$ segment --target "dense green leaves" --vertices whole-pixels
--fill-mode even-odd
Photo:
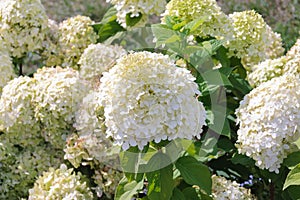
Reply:
[[[129,182],[127,178],[125,176],[120,182],[117,188],[115,196],[115,200],[132,200],[132,197],[138,193],[138,191],[142,189],[143,188],[144,180],[142,180],[139,182],[133,181]]]
[[[212,185],[211,179],[211,175],[209,170],[207,166],[201,163],[194,158],[189,156],[185,156],[178,159],[176,163],[176,167],[180,172],[182,176],[185,181],[186,182],[191,185],[197,185],[208,194],[211,194],[211,183]]]

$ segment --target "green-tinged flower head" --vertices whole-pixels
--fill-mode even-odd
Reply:
[[[16,77],[16,75],[14,72],[12,60],[9,54],[9,52],[3,40],[0,40],[0,58],[1,62],[0,67],[0,95],[1,97],[2,90],[5,85],[12,79]]]
[[[98,78],[99,79],[104,71],[108,71],[111,67],[113,67],[117,59],[127,54],[126,50],[124,50],[121,46],[113,45],[107,45],[99,43],[97,44],[92,44],[87,47],[82,54],[78,63],[80,66],[80,76],[85,79],[88,80],[92,81],[93,79]]]
[[[13,199],[26,198],[28,195],[28,190],[33,187],[33,185],[37,177],[39,176],[50,167],[58,167],[63,159],[63,152],[56,150],[49,146],[45,145],[46,144],[33,147],[27,147],[26,149],[22,150],[19,149],[3,137],[0,136],[0,156],[1,154],[0,161],[1,162],[0,169],[0,180],[1,184],[0,191],[0,199]]]
[[[14,144],[18,144],[22,146],[26,146],[30,145],[34,146],[38,144],[42,139],[40,136],[40,127],[38,122],[34,117],[34,106],[32,100],[35,94],[35,88],[36,82],[32,78],[26,77],[21,76],[12,80],[3,88],[3,92],[0,101],[0,129]]]
[[[42,48],[42,43],[48,31],[48,18],[44,8],[39,0],[5,0],[0,3],[0,37],[7,43],[11,56],[19,58],[23,56],[28,52],[36,51]]]
[[[300,121],[300,84],[299,75],[286,74],[272,79],[264,83],[262,83],[245,96],[236,112],[237,118],[237,123],[239,123],[238,138],[236,145],[240,154],[244,154],[254,159],[258,167],[262,169],[266,169],[272,172],[279,173],[279,169],[284,158],[286,158],[288,154],[294,151],[294,142],[299,138],[300,134],[299,128],[297,128]]]
[[[206,116],[203,104],[196,99],[194,94],[200,94],[197,84],[194,81],[195,79],[187,69],[177,67],[169,57],[161,54],[146,52],[138,52],[136,53],[131,53],[118,60],[116,65],[108,72],[104,72],[100,85],[100,97],[101,103],[104,107],[105,124],[107,128],[106,134],[116,140],[117,144],[122,145],[123,149],[127,149],[131,146],[138,146],[140,150],[149,142],[154,141],[157,143],[163,140],[172,140],[178,138],[182,138],[191,139],[195,136],[199,137],[202,131],[202,127],[205,123]]]
[[[72,169],[68,169],[66,165],[62,164],[59,169],[50,168],[48,172],[44,172],[43,175],[38,178],[35,183],[33,188],[29,190],[29,200],[51,199],[52,200],[60,199],[65,200],[73,199],[82,200],[93,200],[93,195],[91,191],[86,182],[82,181],[82,177],[81,173],[75,173]]]
[[[252,71],[251,67],[256,64],[267,59],[272,59],[277,57],[282,56],[283,52],[282,44],[280,36],[272,31],[272,30],[265,22],[261,15],[257,13],[253,10],[248,10],[250,11],[236,12],[229,15],[233,23],[234,31],[233,30],[234,39],[228,42],[225,46],[229,48],[229,52],[228,56],[235,56],[241,59],[244,66],[248,71]]]
[[[276,59],[270,60],[272,59],[268,59],[258,64],[253,67],[251,72],[248,73],[247,78],[249,82],[252,87],[256,87],[260,85],[262,83],[272,79],[273,78],[281,76],[284,72],[284,68],[287,62],[287,58],[284,56],[281,57]]]
[[[203,19],[203,23],[198,29],[195,33],[195,35],[205,38],[208,37],[214,37],[220,39],[230,40],[232,32],[232,28],[231,23],[228,17],[223,13],[215,0],[184,0],[186,1],[178,0],[171,0],[167,5],[166,10],[164,14],[164,18],[162,20],[163,24],[165,21],[165,17],[168,16],[176,17],[180,20],[187,22],[187,23],[198,19]]]
[[[98,37],[96,33],[91,25],[94,23],[89,17],[79,15],[74,17],[69,18],[59,24],[59,38],[60,52],[60,56],[62,60],[61,67],[71,67],[78,70],[78,62],[83,51],[91,44],[96,43]]]
[[[148,15],[150,15],[154,14],[159,15],[163,12],[165,8],[166,2],[165,0],[106,0],[106,2],[112,3],[116,9],[117,11],[117,21],[125,28],[141,27],[145,25],[147,23],[148,19]],[[143,16],[142,17],[139,22],[132,27],[128,27],[126,23],[126,17],[128,14],[131,18],[136,17],[140,17],[141,14]]]
[[[219,176],[213,175],[212,178],[212,196],[214,200],[232,200],[236,199],[241,200],[254,200],[257,198],[251,194],[251,190],[240,186],[236,181],[227,180],[226,178]]]
[[[78,72],[70,68],[63,69],[59,67],[53,68],[47,68],[45,67],[39,70],[34,75],[34,79],[37,83],[36,88],[36,95],[34,99],[35,107],[35,117],[40,121],[42,128],[42,134],[46,140],[56,147],[62,149],[65,144],[67,136],[73,132],[72,128],[75,118],[75,113],[83,97],[89,89],[83,81],[79,77]]]

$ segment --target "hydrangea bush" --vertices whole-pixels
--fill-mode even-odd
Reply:
[[[258,12],[251,9],[226,15],[214,0],[155,1],[141,0],[107,0],[111,5],[100,22],[93,22],[89,16],[75,15],[59,23],[48,18],[45,10],[39,0],[6,0],[0,3],[0,138],[0,199],[21,199],[104,199],[128,200],[195,199],[219,200],[224,199],[280,199],[287,200],[300,199],[299,186],[300,150],[299,114],[300,98],[300,59],[299,40],[285,55],[280,34],[273,31]],[[152,23],[153,15],[159,15],[158,23]]]

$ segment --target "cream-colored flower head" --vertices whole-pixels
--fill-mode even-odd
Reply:
[[[53,68],[45,68],[40,69],[33,75],[37,83],[36,88],[36,95],[34,99],[35,107],[35,117],[40,121],[42,128],[42,134],[46,140],[56,147],[62,149],[65,144],[67,136],[72,132],[72,128],[75,118],[75,113],[78,108],[78,106],[88,89],[83,81],[79,77],[79,73],[76,71],[70,68],[63,69],[59,67]]]
[[[89,45],[97,42],[98,37],[96,33],[91,25],[94,23],[89,17],[79,15],[74,17],[69,18],[59,24],[59,35],[60,55],[62,62],[61,67],[70,67],[78,70],[78,62],[82,53]]]
[[[240,186],[236,181],[227,180],[226,178],[219,176],[213,175],[212,178],[212,196],[214,200],[255,200],[256,198],[252,195],[250,190]]]
[[[97,44],[92,44],[87,47],[82,54],[78,63],[80,66],[80,76],[85,79],[88,80],[92,80],[95,78],[100,78],[100,77],[104,71],[108,71],[111,67],[113,67],[117,59],[127,54],[126,50],[124,50],[121,46],[113,45],[107,45],[99,43]]]
[[[232,34],[232,29],[231,23],[228,17],[223,13],[215,0],[184,0],[186,1],[178,0],[172,0],[167,4],[165,13],[163,14],[164,18],[162,20],[163,24],[166,16],[176,17],[180,20],[188,22],[198,19],[203,19],[203,23],[198,29],[195,35],[205,38],[208,37],[215,37],[218,39],[223,39],[230,40],[231,38],[230,34]]]
[[[196,99],[194,94],[200,94],[199,90],[194,78],[187,69],[177,67],[171,59],[167,56],[160,54],[148,52],[133,52],[118,60],[116,65],[108,72],[104,72],[101,79],[100,90],[100,97],[101,103],[104,107],[105,124],[107,127],[107,131],[108,136],[112,136],[118,144],[122,145],[123,149],[127,149],[131,146],[138,146],[140,150],[149,142],[154,140],[157,143],[163,140],[172,140],[178,138],[182,138],[191,139],[195,136],[199,138],[202,131],[202,127],[205,123],[206,116],[203,104]]]
[[[165,8],[166,2],[165,0],[106,0],[106,2],[111,3],[113,4],[117,11],[117,21],[125,28],[141,27],[145,25],[147,23],[148,19],[148,15],[150,15],[154,14],[159,15],[163,12]],[[126,23],[126,16],[128,15],[133,18],[134,17],[138,17],[142,14],[142,17],[139,22],[132,27],[128,27]]]
[[[0,37],[7,43],[10,53],[14,57],[21,57],[28,52],[36,51],[42,48],[42,43],[48,31],[48,18],[44,8],[39,0],[5,0],[0,3]]]
[[[4,42],[0,40],[0,58],[1,62],[0,67],[0,95],[1,97],[2,90],[5,85],[11,80],[16,77],[16,74],[14,72],[12,60],[9,54],[9,52]]]
[[[41,145],[31,146],[21,150],[8,141],[5,135],[0,135],[0,163],[1,161],[0,169],[1,173],[0,174],[1,185],[0,190],[0,199],[13,199],[28,198],[28,191],[32,186],[36,180],[37,176],[39,176],[50,167],[58,167],[63,160],[63,152],[57,150],[45,145],[46,144]]]
[[[282,74],[283,76],[285,66],[287,61],[287,58],[284,56],[281,57],[276,59],[270,60],[272,59],[268,59],[258,64],[253,67],[251,72],[248,72],[247,78],[249,82],[252,87],[256,87],[260,85],[262,83],[272,79],[272,78],[281,76]]]
[[[99,103],[99,93],[97,92],[91,91],[83,100],[78,110],[75,115],[76,119],[74,126],[78,132],[78,135],[73,135],[72,137],[68,138],[66,147],[64,151],[66,152],[65,159],[68,159],[76,168],[80,166],[80,164],[85,165],[89,165],[93,166],[93,162],[100,162],[104,164],[110,160],[117,159],[118,155],[111,155],[110,152],[112,151],[113,143],[111,139],[106,137],[105,133],[106,129],[104,123],[104,116],[103,107]]]
[[[0,128],[11,141],[12,142],[24,146],[32,145],[36,145],[41,141],[40,132],[39,134],[40,129],[39,125],[34,117],[34,106],[32,100],[35,94],[35,81],[28,77],[22,77],[22,76],[12,80],[3,88],[3,92],[0,101]]]
[[[233,23],[234,31],[233,30],[234,39],[225,45],[229,50],[229,56],[235,56],[242,59],[242,63],[247,70],[251,71],[251,66],[265,60],[269,58],[274,58],[282,55],[283,51],[281,41],[278,34],[274,33],[271,29],[265,22],[261,15],[257,13],[253,10],[248,10],[250,11],[236,12],[229,15]]]
[[[81,173],[77,173],[73,172],[73,169],[67,169],[66,165],[62,164],[59,169],[55,170],[54,168],[50,168],[48,172],[44,172],[42,176],[39,177],[35,183],[33,188],[29,190],[29,200],[50,199],[61,199],[65,200],[69,199],[86,200],[93,200],[93,195],[90,189],[87,185],[87,183],[83,181]]]
[[[283,75],[261,84],[244,97],[240,104],[239,108],[236,110],[237,122],[239,125],[237,145],[240,154],[245,154],[255,160],[257,166],[262,169],[266,169],[272,172],[279,173],[280,166],[284,159],[290,152],[294,151],[294,147],[293,142],[299,138],[300,132],[297,127],[300,122],[300,84],[299,77],[294,75]]]

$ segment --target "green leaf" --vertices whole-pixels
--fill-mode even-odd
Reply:
[[[217,69],[213,70],[211,70],[204,73],[202,76],[207,83],[207,84],[212,85],[219,85],[228,86],[232,86],[231,82],[230,81],[227,76],[228,75],[223,74],[221,70]]]
[[[246,166],[253,166],[255,165],[255,161],[254,160],[250,158],[245,155],[240,154],[236,153],[232,156],[231,161],[234,164],[240,164]]]
[[[287,188],[287,190],[289,194],[289,196],[293,199],[300,199],[300,187],[298,186],[291,186]]]
[[[195,200],[199,199],[199,200],[201,199],[198,195],[195,189],[191,187],[189,187],[185,188],[182,192],[183,193],[186,200]]]
[[[165,199],[167,200],[171,198],[173,189],[174,188],[173,173],[173,164],[169,164],[168,167],[161,163],[165,163],[167,162],[171,163],[169,157],[164,154],[159,152],[159,153],[155,154],[150,160],[147,166],[147,170],[152,169],[157,169],[158,167],[158,170],[146,173],[146,175],[148,182],[148,194],[147,194],[150,200]]]
[[[117,15],[117,9],[116,11],[115,7],[111,7],[104,15],[100,23],[103,24],[105,24],[116,20],[117,18],[116,13]]]
[[[198,18],[188,23],[183,27],[188,30],[189,30],[190,35],[191,34],[195,32],[203,23],[207,18],[207,16],[202,16],[204,17]]]
[[[283,189],[284,190],[290,186],[295,185],[300,185],[300,164],[297,164],[299,165],[295,165],[297,166],[291,170],[287,176],[287,177],[284,184]]]
[[[171,199],[172,200],[186,200],[185,196],[184,195],[178,188],[174,188],[173,193]]]
[[[211,194],[211,185],[212,187],[211,175],[209,170],[207,166],[199,162],[194,158],[189,156],[185,156],[178,159],[176,163],[176,167],[180,172],[185,182],[191,185],[197,185],[208,194]]]
[[[285,160],[284,158],[283,165],[284,165],[290,168],[293,168],[300,163],[300,151],[296,151],[298,152],[294,152],[288,155],[288,156]]]
[[[123,178],[120,182],[116,190],[115,199],[116,200],[132,200],[132,197],[137,194],[139,190],[143,189],[144,181],[142,180],[139,182],[134,181],[130,182],[127,181],[129,180],[125,177],[123,177]]]
[[[227,55],[228,51],[225,47],[221,46],[223,47],[220,47],[217,51],[216,55],[215,56],[216,59],[219,60],[222,66],[222,68],[224,67],[229,68],[231,63],[230,60]]]
[[[132,27],[138,23],[142,18],[143,15],[140,13],[139,12],[139,16],[135,17],[130,17],[131,13],[127,13],[129,14],[126,14],[126,24],[127,26]]]

